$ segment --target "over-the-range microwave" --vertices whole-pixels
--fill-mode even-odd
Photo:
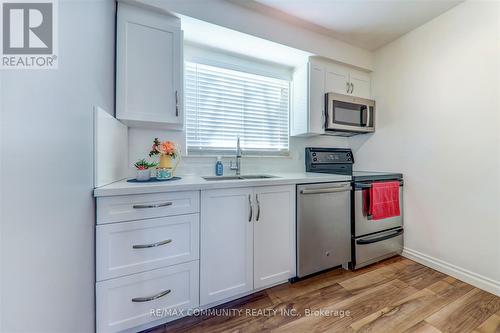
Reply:
[[[336,93],[325,93],[325,111],[326,115],[325,134],[343,136],[350,136],[358,134],[369,133],[375,131],[375,101]]]

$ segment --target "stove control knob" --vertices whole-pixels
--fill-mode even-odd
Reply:
[[[317,158],[313,158],[313,161],[316,162],[317,160]]]

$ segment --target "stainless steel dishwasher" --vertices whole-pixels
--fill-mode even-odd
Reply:
[[[351,185],[348,181],[340,183],[328,183],[301,185],[297,185],[297,277],[299,278],[340,265],[347,267],[351,257],[350,234],[351,212]]]

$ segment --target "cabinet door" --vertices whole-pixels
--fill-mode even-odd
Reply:
[[[119,2],[117,16],[117,67],[116,90],[117,117],[127,123],[133,125],[141,125],[162,127],[182,124],[182,82],[181,78],[182,70],[182,45],[181,30],[176,24],[175,18],[141,8]]]
[[[309,62],[309,82],[308,93],[309,99],[308,120],[309,134],[324,134],[324,115],[325,111],[324,105],[325,95],[325,71],[323,66],[314,62]]]
[[[202,192],[201,229],[201,243],[200,300],[202,305],[211,303],[249,291],[253,289],[253,255],[252,251],[253,243],[253,219],[251,215],[251,201],[253,197],[253,188],[236,188],[232,189],[208,190]]]
[[[352,85],[352,90],[351,94],[354,96],[368,99],[371,98],[371,82],[369,74],[361,71],[351,70],[350,73],[350,81]]]
[[[255,188],[255,201],[256,207],[254,227],[254,288],[262,288],[280,282],[285,281],[289,278],[295,276],[295,186],[275,186],[259,187]]]
[[[332,92],[342,94],[346,94],[350,91],[350,87],[348,86],[349,78],[349,72],[346,68],[339,65],[330,64],[326,67],[325,80],[325,88],[326,92]]]

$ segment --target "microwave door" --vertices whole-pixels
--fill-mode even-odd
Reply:
[[[373,109],[370,105],[358,103],[346,100],[341,100],[334,97],[339,94],[328,94],[327,123],[327,129],[332,130],[360,132],[368,132],[373,131],[372,121],[372,113]]]
[[[358,130],[366,126],[367,122],[367,113],[366,106],[343,102],[341,101],[332,101],[331,110],[332,108],[331,118],[333,129],[347,129]]]

